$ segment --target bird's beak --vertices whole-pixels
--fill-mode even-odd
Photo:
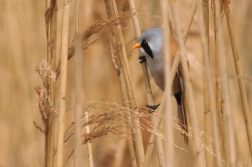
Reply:
[[[142,46],[138,43],[136,43],[133,47],[133,49],[138,48],[140,48]]]

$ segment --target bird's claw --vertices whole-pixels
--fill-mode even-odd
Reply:
[[[146,62],[146,58],[143,54],[142,56],[139,56],[138,58],[140,61],[140,63]]]
[[[146,107],[150,108],[152,110],[147,111],[150,113],[154,112],[159,106],[161,104],[153,105],[148,105],[147,103]]]

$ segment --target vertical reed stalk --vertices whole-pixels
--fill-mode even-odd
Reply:
[[[144,76],[145,90],[147,98],[147,101],[149,105],[153,105],[152,91],[151,88],[146,62],[143,62],[141,63],[143,75]],[[157,138],[156,142],[156,147],[158,156],[159,164],[160,167],[165,166],[164,157],[163,153],[162,142],[160,138]],[[132,15],[132,19],[134,27],[136,39],[141,35],[140,28],[137,16],[136,15]],[[129,0],[129,5],[132,13],[135,13],[136,9],[135,5],[134,0]],[[151,115],[151,118],[153,125],[157,119],[156,117],[155,119],[155,115]],[[153,143],[148,143],[151,144],[155,144]],[[141,54],[140,51],[139,54]]]
[[[184,29],[183,33],[182,37],[183,36],[184,43],[186,43],[188,34],[189,31],[194,17],[197,9],[197,4],[198,6],[197,0],[194,0],[191,7],[190,12],[188,16],[186,24]]]
[[[187,35],[190,29],[195,13],[196,12],[197,4],[193,3],[195,5],[192,5],[189,16],[188,17],[183,34],[184,43],[186,43],[186,41]],[[156,135],[152,133],[149,140],[149,144],[146,151],[146,155],[144,164],[145,164],[144,166],[150,162],[150,158],[151,158],[154,147],[154,143],[156,139]],[[173,62],[170,73],[170,80],[168,84],[168,88],[172,86],[172,83],[179,65],[180,57],[177,53],[173,61]],[[166,96],[163,96],[159,107],[157,112],[160,114],[164,112],[164,109],[166,101]],[[161,118],[157,118],[157,120],[153,126],[153,130],[155,131],[160,128],[159,127],[161,122]],[[167,93],[165,90],[164,95],[168,94]],[[197,0],[193,0],[195,1]]]
[[[82,95],[81,97],[82,91],[82,56],[81,39],[79,29],[79,0],[75,0],[75,57],[76,55],[75,62],[75,72],[76,76],[75,83],[75,134],[74,153],[74,163],[75,167],[80,167],[82,163],[81,163],[83,158],[82,157],[81,138],[81,123],[82,103]]]
[[[47,6],[47,11],[51,12],[50,16],[46,15],[46,21],[47,41],[47,61],[52,67],[52,69],[56,69],[56,56],[57,36],[57,1],[55,0],[50,1],[50,6]],[[45,123],[45,163],[45,167],[53,167],[54,165],[54,140],[55,134],[54,136],[55,130],[55,117],[54,113],[51,113],[48,117],[47,121]],[[49,96],[50,100],[49,105],[55,105],[55,82],[52,78],[48,78],[49,86]]]
[[[166,47],[164,47],[164,63],[165,69],[164,69],[166,89],[167,89],[166,94],[166,103],[165,107],[166,123],[165,127],[166,131],[165,135],[167,140],[165,148],[166,152],[166,166],[171,167],[175,166],[174,165],[174,155],[173,136],[173,119],[172,112],[171,93],[171,88],[169,84],[171,79],[169,78],[171,62],[170,50],[171,50],[170,46],[169,31],[168,20],[169,16],[168,1],[162,1],[161,4],[161,10],[163,22],[163,43],[164,43]]]
[[[207,76],[207,72],[210,72],[206,70],[203,71],[204,89],[204,113],[205,133],[205,142],[207,146],[212,148],[212,143],[209,137],[211,136],[211,129],[210,114],[211,116],[210,109],[210,104],[209,89],[209,85],[207,84],[212,84],[208,81]],[[198,8],[202,9],[203,23],[201,23],[205,25],[199,25],[203,27],[204,27],[204,33],[201,34],[201,36],[204,36],[202,40],[202,44],[204,39],[204,46],[202,47],[206,47],[206,53],[204,50],[204,57],[203,62],[204,70],[208,64],[209,67],[210,58],[209,41],[209,5],[208,0],[203,0],[202,3],[202,8],[201,6]],[[213,165],[213,157],[209,151],[207,150],[205,150],[206,159],[206,163],[207,167],[212,167]],[[199,17],[200,19],[200,14]]]
[[[216,159],[218,167],[222,167],[221,157],[220,150],[218,133],[217,122],[216,107],[216,103],[213,90],[214,90],[213,85],[214,84],[210,73],[209,48],[209,35],[208,28],[203,26],[209,26],[207,22],[205,21],[209,19],[207,18],[206,17],[203,21],[199,19],[199,24],[201,36],[201,40],[203,53],[204,69],[204,82],[208,84],[204,85],[206,90],[208,91],[208,96],[209,100],[206,102],[209,103],[209,110],[209,114],[211,114],[212,122],[212,129],[214,145],[214,150],[216,154],[217,159]],[[207,2],[203,1],[198,1],[199,5],[198,15],[199,17],[200,19],[201,14],[207,11],[204,11],[209,9],[204,9],[206,4],[202,4],[202,6],[201,7],[200,2],[205,3]],[[207,152],[206,151],[207,161],[207,166],[211,167],[213,166],[213,162],[212,155]],[[210,133],[210,128],[206,131],[206,137],[209,136],[207,133],[211,134]],[[207,146],[211,146],[209,142],[207,141],[210,139],[205,139]],[[207,16],[204,13],[203,16]],[[204,125],[206,126],[210,126],[210,125]],[[202,11],[202,7],[203,9],[203,11]],[[209,119],[211,118],[206,118]]]
[[[197,156],[198,164],[198,166],[202,167],[206,166],[206,162],[205,158],[204,153],[201,146],[200,133],[199,129],[198,124],[195,106],[192,89],[188,73],[188,66],[185,55],[186,51],[184,47],[182,36],[180,30],[179,15],[177,7],[177,2],[174,2],[172,5],[172,12],[174,19],[174,26],[176,30],[176,33],[178,40],[179,49],[181,56],[182,69],[184,74],[185,93],[186,93],[187,100],[187,104],[189,111],[189,118],[192,128],[194,138],[194,142]]]
[[[128,95],[130,109],[135,110],[132,112],[138,112],[137,106],[136,106],[135,102],[135,98],[133,93],[131,80],[130,77],[129,67],[126,50],[123,37],[122,30],[122,29],[119,23],[118,25],[113,26],[113,31],[117,43],[117,47],[119,52],[120,59],[122,67],[122,71],[124,76],[126,88]],[[135,141],[137,159],[138,165],[140,167],[143,165],[144,157],[144,150],[143,146],[142,135],[140,127],[140,122],[139,118],[135,118],[131,121],[133,121],[133,127],[135,131],[135,138],[134,143]],[[118,16],[118,13],[115,1],[113,0],[104,0],[106,6],[107,14],[109,18]]]
[[[225,119],[223,117],[222,101],[225,102],[222,95],[221,78],[221,74],[220,55],[220,48],[218,37],[217,39],[219,32],[220,34],[220,28],[218,22],[217,13],[217,9],[215,1],[214,2],[214,19],[215,45],[215,68],[216,74],[215,72],[216,82],[216,109],[218,121],[219,140],[220,143],[219,143],[221,150],[222,155],[222,159],[225,160],[227,159],[227,149],[225,143],[226,136],[226,132],[224,126]]]
[[[89,163],[89,167],[94,167],[93,157],[91,144],[89,141],[87,144],[88,155]],[[85,128],[86,130],[86,134],[89,134],[90,133],[90,129],[88,124]],[[89,116],[88,112],[85,112],[85,119],[88,123]]]
[[[229,34],[231,44],[233,55],[235,66],[237,77],[239,88],[242,104],[244,117],[245,121],[246,128],[247,134],[250,150],[250,155],[252,152],[252,130],[251,115],[249,111],[249,107],[246,93],[244,85],[242,78],[242,74],[241,69],[239,62],[239,56],[235,40],[235,36],[234,36],[232,24],[231,19],[231,14],[229,4],[227,4],[227,6],[225,8],[225,12],[227,23]]]
[[[236,165],[235,141],[234,134],[233,122],[231,110],[230,99],[230,95],[228,79],[227,70],[226,60],[224,46],[223,33],[221,17],[221,6],[219,0],[216,0],[214,1],[215,5],[215,17],[216,27],[219,29],[216,29],[218,33],[216,35],[216,40],[219,46],[218,54],[220,58],[220,62],[222,81],[223,95],[226,101],[225,102],[225,110],[224,114],[225,118],[227,121],[227,125],[228,143],[229,153],[230,165],[231,167],[235,167]]]
[[[63,153],[64,135],[65,113],[66,107],[66,96],[67,76],[67,70],[68,50],[68,46],[69,18],[70,13],[69,8],[70,10],[70,5],[68,0],[64,0],[63,9],[62,29],[62,33],[61,54],[61,70],[60,87],[60,93],[59,106],[58,125],[57,152],[57,167],[62,167],[63,165]]]

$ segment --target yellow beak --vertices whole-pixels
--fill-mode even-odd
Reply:
[[[133,49],[138,48],[140,48],[142,46],[138,43],[136,43],[133,47]]]

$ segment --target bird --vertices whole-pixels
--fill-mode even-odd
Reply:
[[[163,29],[158,27],[154,28],[151,28],[145,31],[139,36],[138,41],[133,47],[133,49],[138,48],[143,55],[139,56],[140,62],[141,63],[145,61],[147,62],[147,66],[157,86],[164,92],[165,90],[164,61],[164,57],[163,48],[166,46],[163,42]],[[184,137],[184,141],[188,146],[188,135],[187,137],[188,128],[187,111],[185,103],[185,96],[183,80],[183,74],[181,68],[178,68],[172,85],[172,94],[175,98],[177,103],[177,108],[179,124],[184,131],[185,132],[181,132]],[[171,64],[175,57],[178,47],[177,41],[170,35],[170,52]],[[160,105],[148,105],[146,106],[154,110]]]

